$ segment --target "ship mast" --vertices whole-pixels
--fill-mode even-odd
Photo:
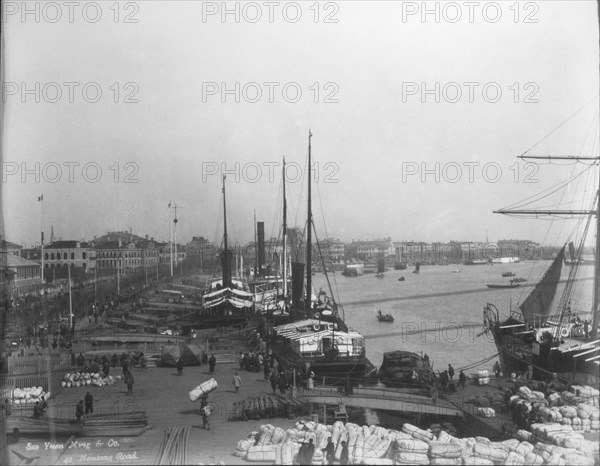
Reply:
[[[224,220],[224,233],[223,240],[224,248],[222,260],[222,284],[224,288],[231,287],[231,276],[229,259],[228,244],[227,226],[226,211],[226,196],[225,183],[226,177],[224,174],[222,182],[223,184],[222,190],[223,198]]]
[[[599,322],[600,312],[600,156],[599,158],[598,183],[598,202],[596,216],[596,236],[595,259],[594,284],[595,290],[593,304],[593,315],[591,333],[592,340],[596,339],[597,335],[597,330]],[[598,0],[598,10],[599,32],[599,43],[600,41],[600,0]]]
[[[285,179],[285,158],[283,158],[282,178],[283,186],[283,221],[282,225],[283,245],[283,290],[284,302],[287,298],[287,223],[286,219],[287,215],[286,190]]]
[[[308,198],[307,221],[307,227],[306,264],[307,268],[306,275],[306,298],[305,305],[306,317],[310,318],[311,302],[311,287],[312,269],[311,265],[312,259],[312,220],[311,197],[311,142],[312,134],[309,129],[308,158]]]

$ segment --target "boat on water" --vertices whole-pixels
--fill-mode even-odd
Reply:
[[[489,262],[486,260],[469,260],[464,262],[464,265],[468,266],[483,265],[488,265]]]
[[[397,270],[406,270],[408,267],[409,266],[405,263],[397,263],[394,265],[394,269]]]
[[[225,175],[223,177],[222,184],[223,206],[224,215],[223,220],[224,229],[223,240],[223,249],[221,253],[221,277],[211,279],[206,284],[202,294],[202,308],[199,312],[196,328],[209,328],[246,323],[251,316],[254,308],[253,295],[245,281],[240,278],[232,278],[233,255],[228,246],[226,206]]]
[[[417,388],[430,385],[435,379],[435,374],[428,359],[416,353],[398,350],[397,351],[385,352],[383,356],[383,361],[378,372],[379,378],[384,385],[392,387],[408,388],[412,387]]]
[[[381,310],[378,310],[377,313],[376,317],[378,321],[383,322],[394,322],[394,317],[390,314],[383,314]]]
[[[522,283],[527,281],[527,279],[522,277],[517,277],[511,280],[515,283]]]
[[[518,283],[515,283],[515,282],[511,280],[511,282],[507,284],[489,284],[485,285],[489,288],[498,289],[505,289],[516,288],[522,286]]]
[[[352,263],[350,264],[346,264],[343,271],[342,270],[342,275],[348,277],[355,277],[360,276],[364,274],[364,265],[361,263]]]
[[[405,281],[405,277],[403,276],[402,276],[398,278],[398,281]]]
[[[515,273],[509,271],[507,272],[502,273],[502,277],[514,277],[515,275]]]
[[[586,210],[561,209],[559,204],[556,209],[546,210],[529,209],[530,198],[521,205],[496,211],[496,213],[515,215],[564,217],[571,218],[578,217],[582,219],[571,235],[578,238],[577,247],[572,242],[562,246],[559,252],[531,291],[515,309],[510,309],[509,318],[501,318],[501,311],[493,304],[488,302],[483,311],[484,328],[492,334],[498,351],[503,372],[507,374],[526,372],[537,379],[548,380],[557,377],[569,383],[585,384],[597,387],[599,382],[600,354],[600,340],[597,339],[600,309],[600,159],[597,155],[587,156],[536,156],[522,155],[523,159],[565,160],[588,163],[588,180],[592,185],[585,187],[585,191],[596,195],[588,196]],[[595,249],[593,287],[591,291],[591,304],[585,297],[589,291],[590,281],[586,278],[580,260],[588,233],[595,234]],[[568,272],[561,294],[555,298],[562,271]],[[563,267],[567,245],[572,259],[568,267]],[[566,191],[576,176],[560,186]],[[571,303],[579,308],[573,310]]]
[[[343,316],[343,308],[335,300],[331,291],[330,296],[320,291],[313,301],[312,296],[312,276],[310,272],[312,263],[312,233],[313,229],[311,183],[311,144],[312,134],[309,132],[308,149],[308,197],[306,240],[306,285],[304,286],[302,273],[304,264],[292,263],[292,300],[289,317],[285,322],[280,319],[279,324],[272,320],[266,322],[267,332],[271,337],[273,355],[280,363],[304,373],[314,372],[316,376],[323,376],[341,381],[345,378],[359,379],[376,375],[376,369],[366,357],[365,337],[346,325]]]

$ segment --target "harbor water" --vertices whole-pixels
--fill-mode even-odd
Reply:
[[[427,353],[436,370],[444,371],[449,363],[457,370],[470,366],[497,353],[491,334],[483,334],[483,309],[486,303],[492,303],[499,309],[501,318],[509,316],[511,307],[515,308],[527,295],[549,265],[548,261],[485,265],[472,265],[454,264],[435,266],[422,266],[418,274],[412,272],[412,268],[405,270],[388,270],[383,278],[376,278],[372,273],[356,277],[345,277],[338,273],[329,276],[336,300],[342,304],[348,325],[366,336],[367,356],[376,367],[380,367],[384,352],[398,350]],[[589,316],[591,300],[593,267],[585,266],[580,268],[584,276],[579,282],[583,292],[577,302],[571,303],[573,311],[578,313],[582,319]],[[516,288],[496,289],[487,288],[486,284],[509,284],[510,278],[502,277],[502,273],[509,271],[528,280]],[[327,290],[327,280],[323,274],[319,273],[313,276],[314,288]],[[378,309],[393,315],[396,320],[391,323],[379,322],[375,316]],[[569,269],[564,266],[555,301],[556,306]],[[494,359],[470,370],[491,369]],[[397,281],[402,275],[406,280]]]

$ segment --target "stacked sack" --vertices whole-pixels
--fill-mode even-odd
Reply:
[[[478,408],[477,409],[477,415],[488,418],[495,418],[496,414],[495,410],[493,408],[489,407],[480,407]]]
[[[42,387],[28,387],[24,388],[18,388],[11,390],[8,398],[12,403],[16,405],[23,404],[34,404],[41,401],[48,400],[50,396],[50,392],[45,392]]]
[[[342,441],[347,443],[349,464],[422,465],[576,465],[592,466],[598,455],[598,444],[584,440],[582,435],[561,424],[548,425],[544,424],[535,425],[534,433],[523,430],[518,431],[519,439],[512,439],[501,442],[493,442],[484,437],[458,438],[439,428],[433,433],[431,429],[424,430],[410,424],[404,424],[401,431],[389,430],[379,426],[361,426],[351,423],[344,424],[339,422],[329,426],[313,422],[298,422],[293,429],[285,430],[270,424],[261,426],[260,431],[251,433],[249,437],[238,442],[235,455],[250,461],[272,462],[276,464],[291,465],[296,462],[301,443],[307,442],[312,439],[315,449],[311,464],[316,465],[327,464],[323,452],[330,439],[334,446],[336,462],[341,460]]]
[[[489,375],[488,370],[480,370],[478,371],[477,372],[477,376],[478,384],[481,385],[485,385],[489,384],[490,378],[489,380]]]
[[[112,385],[117,383],[121,378],[121,376],[112,377],[114,376],[103,377],[103,373],[84,373],[77,372],[65,374],[61,383],[61,387],[71,388],[75,388],[89,386],[91,385],[98,386]]]

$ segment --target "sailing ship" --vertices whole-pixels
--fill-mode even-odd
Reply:
[[[313,303],[312,296],[312,231],[314,227],[312,218],[311,177],[311,141],[312,135],[309,131],[308,152],[308,197],[306,243],[306,284],[304,288],[302,273],[304,264],[292,263],[292,303],[289,322],[270,327],[273,355],[280,363],[304,373],[313,372],[318,376],[326,376],[336,378],[362,378],[376,374],[376,369],[366,357],[365,338],[358,332],[348,327],[340,313],[343,309],[333,299],[320,292]],[[305,290],[304,301],[302,297],[302,290]]]
[[[207,283],[202,294],[202,307],[199,321],[196,327],[201,328],[209,328],[219,326],[239,324],[247,322],[254,307],[253,296],[245,282],[240,278],[232,278],[232,269],[233,255],[228,246],[225,180],[223,175],[222,186],[223,204],[224,218],[223,248],[221,255],[222,276],[218,278],[214,278]]]
[[[506,272],[502,273],[502,277],[514,277],[515,275],[515,273],[508,271],[510,272]]]
[[[250,289],[254,295],[255,304],[256,308],[259,313],[269,313],[272,315],[288,315],[291,285],[291,267],[288,262],[287,207],[285,178],[286,168],[286,163],[284,157],[282,171],[282,252],[278,256],[279,262],[278,273],[274,275],[265,275],[261,272],[265,269],[263,264],[265,255],[264,226],[263,222],[254,223],[257,227],[257,237],[255,240],[257,255],[256,253],[255,279],[249,285]]]
[[[493,335],[503,371],[509,374],[526,372],[538,379],[549,379],[557,376],[570,383],[598,385],[600,360],[600,342],[597,338],[600,308],[600,170],[597,171],[598,185],[587,192],[596,193],[588,210],[559,210],[501,209],[495,213],[518,215],[544,215],[588,218],[576,252],[573,243],[568,244],[571,258],[581,256],[586,237],[595,216],[595,232],[596,238],[592,303],[591,308],[582,310],[586,314],[591,313],[591,321],[582,319],[571,310],[571,302],[580,303],[579,293],[584,291],[575,287],[577,281],[581,287],[584,280],[578,280],[580,260],[572,260],[567,268],[568,276],[557,305],[553,303],[563,268],[566,245],[562,247],[541,278],[521,304],[511,312],[507,319],[501,320],[499,309],[489,302],[484,308],[484,328]],[[600,166],[600,157],[570,156],[535,156],[521,155],[522,159],[538,158],[548,160],[566,160],[590,163],[585,171]]]

